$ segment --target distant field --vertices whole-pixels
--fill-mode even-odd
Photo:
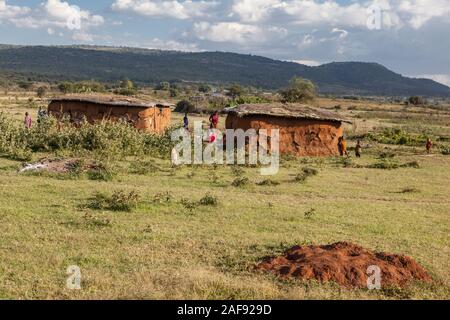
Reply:
[[[429,156],[422,145],[410,146],[363,141],[363,155],[362,159],[318,158],[283,158],[280,174],[269,178],[280,184],[275,186],[261,186],[256,184],[266,178],[260,176],[257,168],[242,167],[243,172],[224,166],[203,166],[172,168],[168,160],[145,158],[155,162],[154,169],[145,174],[133,174],[131,168],[136,159],[128,158],[116,163],[117,175],[112,181],[98,181],[60,176],[18,174],[21,163],[0,156],[0,299],[114,299],[118,298],[153,299],[450,299],[450,156],[441,154],[437,148]],[[334,284],[323,284],[294,280],[288,281],[253,271],[252,266],[266,256],[280,253],[295,244],[327,244],[339,241],[351,241],[368,249],[409,255],[422,265],[434,279],[432,284],[415,284],[403,289],[387,288],[377,291],[343,289]],[[354,147],[355,137],[389,128],[401,128],[409,134],[428,134],[440,145],[450,147],[450,109],[414,108],[360,101],[321,99],[318,104],[343,113],[356,123],[346,129],[350,147]],[[111,193],[116,190],[135,191],[142,196],[137,208],[129,212],[90,209],[84,206],[95,192]],[[11,93],[0,97],[0,109],[19,121],[26,110],[36,114],[25,95]],[[419,163],[419,169],[409,166],[391,170],[366,168],[379,162],[383,153],[393,154],[398,164]],[[82,290],[66,290],[66,268],[72,264],[81,267]],[[201,205],[192,210],[187,203],[197,201],[208,194],[217,198],[218,206]],[[302,183],[294,181],[295,176],[305,167],[315,168],[320,172]],[[250,182],[248,186],[234,187],[231,183],[238,177],[248,177]],[[181,115],[174,114],[174,123],[181,122]],[[315,213],[310,218],[304,215],[313,208]],[[33,154],[36,160],[49,154]]]

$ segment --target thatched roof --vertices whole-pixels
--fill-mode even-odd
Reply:
[[[109,95],[95,95],[91,94],[77,95],[72,94],[56,97],[51,99],[51,102],[83,102],[113,106],[146,108],[157,107],[163,108],[172,106],[172,104],[165,102],[148,101],[135,98],[121,96]]]
[[[266,104],[243,104],[236,107],[226,109],[227,113],[234,114],[239,117],[243,117],[251,115],[261,115],[277,117],[321,120],[352,123],[351,121],[341,116],[337,113],[303,104],[294,104],[272,103],[268,103]]]

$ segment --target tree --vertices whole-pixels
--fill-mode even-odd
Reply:
[[[280,91],[280,95],[282,96],[282,102],[286,103],[287,102],[291,103],[302,102],[310,102],[314,100],[316,95],[316,88],[314,84],[310,81],[299,77],[293,77],[289,83],[289,87],[285,89]]]
[[[134,84],[131,80],[127,79],[123,79],[125,80],[122,80],[120,84],[120,88],[125,89],[133,89],[135,88]]]
[[[170,88],[170,83],[168,82],[161,82],[154,88],[157,90],[169,90]]]
[[[65,94],[70,93],[74,91],[74,87],[73,83],[69,82],[65,81],[67,82],[63,82],[58,85],[58,89],[63,93]]]
[[[38,88],[36,92],[38,97],[41,99],[44,97],[47,91],[47,88],[43,86],[42,86],[38,87]]]
[[[170,88],[169,93],[171,98],[172,97],[177,97],[178,95],[178,90],[175,88]]]
[[[206,93],[211,92],[211,90],[212,90],[210,86],[205,84],[203,84],[199,86],[198,89],[199,92]]]
[[[175,112],[186,113],[190,113],[195,111],[195,106],[190,101],[186,100],[182,100],[177,103],[175,108],[174,110]]]
[[[235,84],[228,88],[228,91],[227,95],[230,96],[234,100],[238,97],[240,97],[243,93],[243,89],[239,84]]]
[[[414,105],[422,105],[426,103],[425,99],[421,97],[417,96],[412,96],[408,99],[408,103]]]

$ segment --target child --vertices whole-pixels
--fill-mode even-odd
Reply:
[[[24,124],[26,129],[30,129],[32,125],[32,119],[28,112],[25,113]]]

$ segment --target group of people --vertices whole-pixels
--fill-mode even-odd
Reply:
[[[347,148],[347,143],[344,137],[342,136],[338,138],[338,144],[339,154],[342,156],[349,156],[349,154]],[[361,141],[357,139],[357,143],[355,147],[355,156],[359,158],[361,157],[362,148]]]
[[[219,120],[219,115],[218,111],[216,111],[210,115],[209,120],[209,125],[208,142],[212,143],[216,141],[216,136],[214,130],[218,128]],[[188,115],[186,112],[183,118],[183,126],[185,130],[189,131],[189,120]]]
[[[213,142],[217,139],[214,134],[213,129],[217,129],[219,122],[219,113],[216,111],[210,115],[209,120],[209,131],[208,138],[209,142]],[[338,148],[340,156],[349,156],[347,148],[347,142],[343,136],[338,138]],[[362,147],[361,140],[357,140],[354,150],[355,150],[355,157],[360,158],[362,154]],[[426,150],[429,155],[433,146],[433,143],[429,137],[426,143]],[[184,128],[189,131],[189,120],[188,115],[186,112],[183,120]]]

